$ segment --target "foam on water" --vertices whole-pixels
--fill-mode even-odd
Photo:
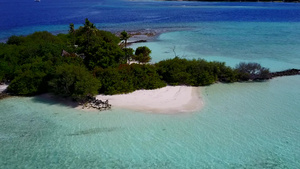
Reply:
[[[132,168],[298,168],[300,164],[298,160],[300,156],[300,132],[299,128],[300,92],[298,88],[300,77],[290,77],[278,78],[267,82],[259,83],[253,83],[217,84],[204,88],[203,95],[206,106],[202,111],[187,114],[165,115],[133,112],[115,109],[105,112],[85,112],[36,98],[10,98],[0,101],[1,122],[0,133],[1,152],[0,165],[5,168],[16,168],[21,165],[27,168]]]

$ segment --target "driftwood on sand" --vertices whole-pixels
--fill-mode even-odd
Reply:
[[[92,108],[97,109],[101,111],[103,110],[107,110],[111,109],[111,104],[109,104],[108,100],[105,101],[99,100],[92,96],[88,96],[81,102],[79,103],[82,105],[82,109],[87,108]]]

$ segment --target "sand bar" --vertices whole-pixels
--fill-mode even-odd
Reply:
[[[114,95],[98,95],[97,99],[105,100],[109,100],[109,102],[113,107],[145,112],[162,113],[175,113],[192,112],[201,109],[203,106],[203,101],[200,96],[200,92],[201,88],[197,87],[179,86],[168,86],[163,88],[152,90],[139,90],[128,94]]]

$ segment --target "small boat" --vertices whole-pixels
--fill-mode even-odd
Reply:
[[[33,0],[36,2],[40,2],[40,0]]]

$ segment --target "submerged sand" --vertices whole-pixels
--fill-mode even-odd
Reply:
[[[200,95],[200,87],[176,86],[168,86],[163,88],[152,90],[139,90],[132,93],[127,94],[115,95],[98,95],[97,99],[105,100],[109,100],[109,104],[110,103],[114,109],[114,107],[127,109],[137,111],[159,113],[173,113],[192,112],[201,109],[203,106],[203,101]]]

